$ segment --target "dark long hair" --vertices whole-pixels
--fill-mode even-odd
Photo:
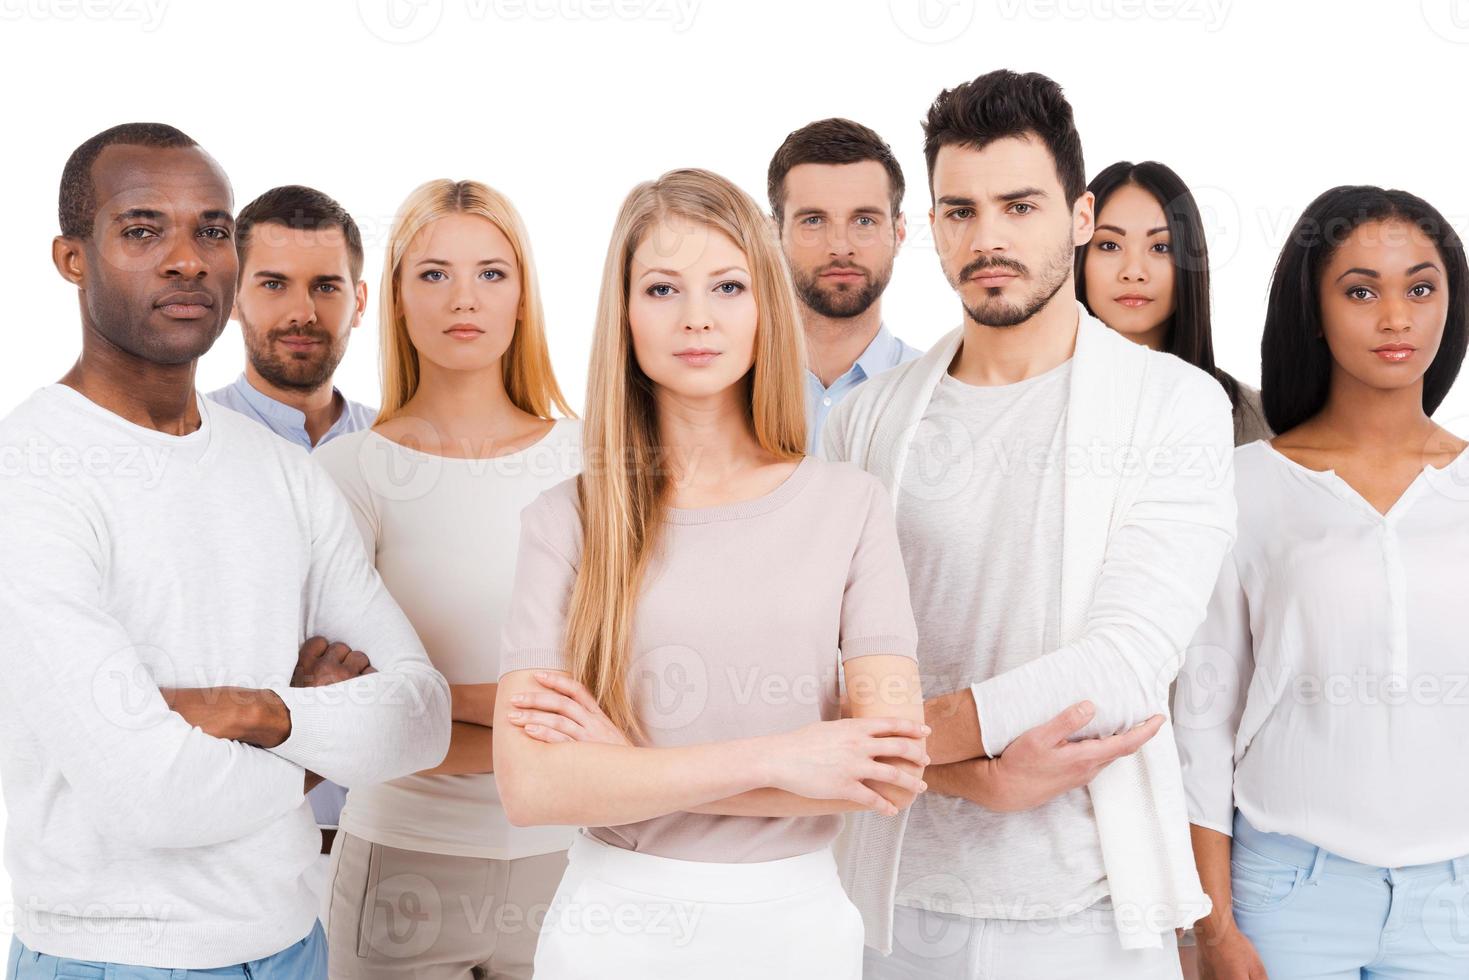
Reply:
[[[1469,345],[1469,273],[1464,248],[1453,228],[1433,206],[1408,192],[1364,185],[1334,187],[1315,198],[1295,224],[1274,268],[1262,341],[1262,402],[1267,421],[1276,432],[1284,432],[1304,422],[1322,410],[1328,398],[1333,359],[1323,336],[1320,296],[1320,277],[1333,255],[1358,226],[1378,221],[1395,220],[1413,225],[1434,242],[1444,265],[1448,292],[1448,310],[1440,349],[1424,376],[1423,409],[1430,416],[1441,404],[1457,376]]]
[[[1122,161],[1110,165],[1097,174],[1087,186],[1095,198],[1094,213],[1099,216],[1107,199],[1121,187],[1132,185],[1147,191],[1156,199],[1164,213],[1170,237],[1170,254],[1174,266],[1173,289],[1174,309],[1163,349],[1215,377],[1227,394],[1233,407],[1239,407],[1239,382],[1215,364],[1212,337],[1207,246],[1200,212],[1189,188],[1171,168],[1154,160],[1137,163]],[[1078,299],[1091,311],[1086,292],[1084,266],[1091,243],[1076,249],[1074,277]]]

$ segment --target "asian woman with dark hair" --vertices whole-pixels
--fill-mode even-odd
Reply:
[[[1431,419],[1460,370],[1469,341],[1468,268],[1460,239],[1438,211],[1410,193],[1373,187],[1337,187],[1316,198],[1296,224],[1275,268],[1262,343],[1264,410],[1281,436],[1236,450],[1237,540],[1179,678],[1174,710],[1198,868],[1215,910],[1197,926],[1201,962],[1218,978],[1390,977],[1463,977],[1469,948],[1459,916],[1469,905],[1469,784],[1443,770],[1444,751],[1469,742],[1461,611],[1469,557],[1469,445]]]
[[[1087,186],[1095,197],[1096,231],[1090,242],[1077,248],[1075,275],[1078,297],[1103,323],[1137,343],[1173,354],[1216,378],[1229,396],[1234,412],[1236,446],[1270,436],[1257,392],[1215,365],[1211,328],[1208,254],[1201,214],[1188,187],[1174,171],[1162,163],[1122,161],[1103,169]]]

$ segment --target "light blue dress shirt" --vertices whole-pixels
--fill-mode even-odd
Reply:
[[[276,400],[254,388],[243,373],[234,383],[205,395],[211,400],[247,416],[264,425],[278,435],[310,451],[313,447],[305,423],[305,414],[299,410]],[[342,397],[344,409],[331,428],[323,435],[318,444],[323,444],[338,436],[371,427],[377,415],[377,410]],[[342,394],[334,387],[334,396]]]
[[[920,356],[922,351],[909,346],[889,332],[884,325],[880,325],[877,334],[848,371],[834,381],[829,388],[823,386],[819,378],[807,370],[806,399],[808,430],[807,453],[818,455],[822,429],[829,413],[845,396],[869,378]]]

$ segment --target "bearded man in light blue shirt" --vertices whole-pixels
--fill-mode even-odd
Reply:
[[[314,189],[290,184],[269,190],[241,210],[236,223],[241,276],[233,315],[243,334],[247,358],[244,370],[235,382],[206,396],[265,425],[281,437],[310,450],[339,435],[370,427],[378,411],[350,400],[332,385],[332,377],[365,310],[367,291],[362,277],[363,253],[360,232],[350,215],[335,200]]]
[[[921,352],[905,344],[886,329],[881,316],[881,296],[891,277],[894,258],[905,237],[907,228],[901,208],[904,191],[903,173],[888,145],[874,131],[851,120],[835,118],[816,121],[789,134],[770,162],[767,188],[772,214],[802,308],[808,360],[806,386],[809,453],[817,453],[826,416],[851,391],[872,376],[918,356]]]

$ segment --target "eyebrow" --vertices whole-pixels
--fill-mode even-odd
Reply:
[[[452,260],[436,258],[426,258],[418,261],[418,265],[430,264],[445,265],[450,265],[454,264]],[[477,264],[481,266],[495,264],[509,264],[507,259],[496,257],[497,258],[483,259],[479,260]]]
[[[1118,226],[1107,224],[1096,225],[1096,231],[1108,231],[1126,237],[1126,231]],[[1147,235],[1149,236],[1168,231],[1167,226],[1160,226],[1148,230]]]
[[[115,214],[113,218],[113,222],[132,220],[161,220],[164,216],[163,211],[145,208],[129,208]]]
[[[1352,274],[1359,274],[1374,279],[1381,279],[1380,274],[1375,270],[1359,267],[1354,267],[1346,270],[1334,280],[1338,281]],[[1406,270],[1405,275],[1412,275],[1423,270],[1430,269],[1441,272],[1437,264],[1431,261],[1424,261]]]
[[[254,273],[254,277],[258,279],[276,279],[289,281],[291,277],[285,273],[267,270],[260,270]],[[325,274],[312,277],[313,282],[345,283],[345,277],[338,274]]]
[[[886,207],[874,205],[862,205],[852,209],[852,214],[885,214],[889,211]],[[791,212],[794,217],[798,217],[810,215],[824,215],[829,213],[827,209],[815,207],[804,207]]]
[[[994,195],[993,199],[1000,202],[1010,202],[1029,197],[1045,198],[1049,196],[1045,191],[1037,187],[1027,187]],[[973,197],[951,195],[946,195],[939,198],[939,204],[947,206],[972,207],[977,203]]]
[[[681,271],[660,267],[646,269],[639,278],[654,274],[658,274],[676,277],[681,277],[685,274]],[[736,271],[741,272],[746,271],[740,266],[730,266],[709,272],[709,276],[713,277]]]
[[[995,200],[1004,201],[1012,201],[1029,197],[1039,197],[1043,198],[1048,197],[1047,193],[1043,190],[1037,187],[1027,187],[1018,190],[1004,193],[996,196]]]
[[[155,209],[138,207],[126,209],[114,215],[113,221],[142,220],[162,221],[165,217],[165,213]],[[233,223],[233,215],[227,209],[210,209],[200,213],[201,219],[208,221],[224,221]]]

